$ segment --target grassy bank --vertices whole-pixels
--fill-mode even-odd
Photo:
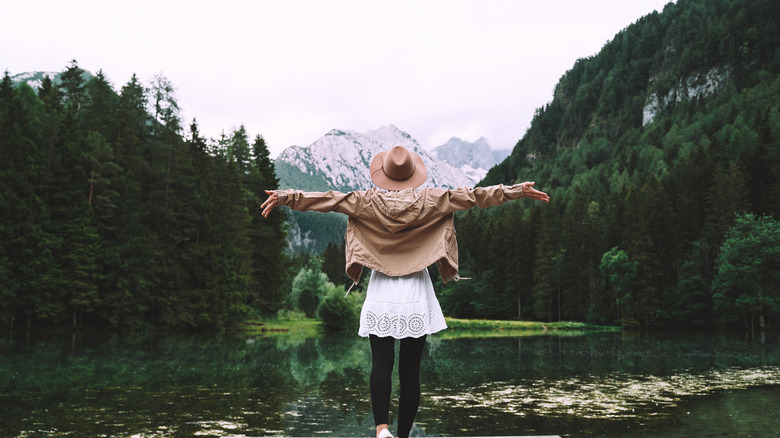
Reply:
[[[484,333],[493,332],[497,335],[506,335],[510,332],[532,332],[536,333],[553,332],[565,332],[569,333],[593,331],[619,331],[621,327],[611,326],[602,326],[576,322],[555,322],[547,323],[531,321],[499,320],[465,319],[451,318],[446,318],[448,330],[461,331],[472,331]],[[279,318],[271,319],[247,320],[230,327],[227,331],[253,334],[274,335],[283,335],[301,337],[317,336],[323,333],[321,321],[309,318],[295,318],[291,319]]]
[[[446,317],[446,321],[448,328],[458,330],[521,330],[544,331],[585,331],[589,330],[608,331],[619,331],[621,327],[613,326],[602,326],[576,322],[546,322],[503,320],[460,319]]]
[[[318,320],[308,318],[302,319],[275,319],[251,320],[243,321],[230,328],[229,331],[236,332],[242,332],[251,334],[276,335],[289,335],[303,337],[309,337],[316,336],[322,333],[321,327],[322,322]]]

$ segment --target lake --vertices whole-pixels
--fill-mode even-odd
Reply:
[[[370,353],[367,340],[352,335],[325,335],[317,337],[222,335],[152,335],[137,337],[107,334],[53,334],[16,331],[0,339],[0,437],[90,436],[151,437],[186,436],[300,436],[373,437],[373,421],[368,390]],[[627,437],[652,436],[679,437],[774,436],[780,428],[780,344],[778,333],[652,332],[580,332],[558,333],[518,332],[466,332],[450,330],[428,338],[421,374],[423,397],[412,436],[539,435]],[[397,377],[393,397],[397,397]]]

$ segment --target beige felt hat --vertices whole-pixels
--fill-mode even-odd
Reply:
[[[387,151],[382,151],[373,158],[370,165],[370,172],[372,180],[378,187],[389,190],[401,190],[407,188],[415,188],[424,183],[427,177],[427,170],[420,156],[413,152],[402,146],[395,146]]]

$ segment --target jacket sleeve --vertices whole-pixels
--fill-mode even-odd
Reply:
[[[464,210],[476,207],[485,208],[500,205],[508,201],[519,199],[525,197],[520,184],[509,186],[499,185],[486,187],[466,188],[453,189],[449,190],[435,189],[431,189],[431,197],[435,207],[440,211],[448,213],[460,210]]]
[[[306,192],[298,190],[289,189],[287,190],[276,190],[279,198],[279,205],[285,205],[294,210],[302,211],[337,212],[349,215],[354,215],[357,211],[361,199],[360,192],[352,192],[344,193],[335,191],[319,192]]]

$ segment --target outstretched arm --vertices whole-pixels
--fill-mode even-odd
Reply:
[[[270,196],[261,205],[262,210],[261,215],[267,217],[277,207],[281,205],[285,205],[294,210],[301,211],[336,212],[348,215],[355,214],[359,206],[361,197],[364,192],[353,192],[343,193],[335,191],[319,192],[306,192],[298,190],[289,189],[287,190],[268,190],[264,191]]]
[[[477,207],[482,208],[497,206],[509,201],[525,198],[549,202],[549,197],[546,193],[533,189],[535,182],[525,182],[511,186],[497,185],[485,187],[465,188],[451,190],[433,189],[431,198],[436,205],[432,206],[437,210],[446,213]]]

